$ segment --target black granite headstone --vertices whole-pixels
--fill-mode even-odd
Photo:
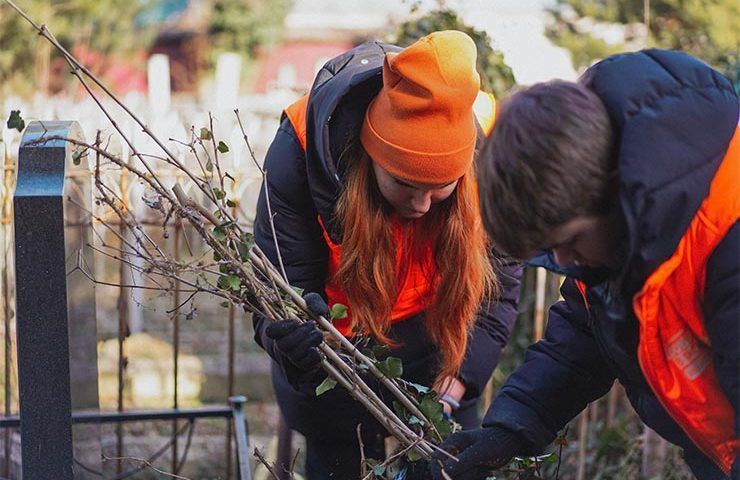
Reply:
[[[42,138],[60,137],[82,139],[82,133],[77,122],[31,122],[25,132],[20,147],[14,207],[18,363],[23,477],[31,479],[53,479],[92,478],[93,471],[100,471],[100,431],[98,426],[71,426],[71,409],[98,409],[95,301],[94,285],[77,267],[81,266],[94,272],[92,252],[87,246],[90,240],[91,184],[86,159],[80,159],[71,144],[62,140],[38,141]]]

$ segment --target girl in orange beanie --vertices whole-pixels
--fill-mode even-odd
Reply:
[[[433,386],[440,392],[445,409],[467,429],[478,425],[476,402],[497,363],[516,317],[521,268],[516,264],[498,260],[496,270],[478,210],[474,160],[476,144],[492,126],[493,98],[479,92],[480,80],[475,68],[476,50],[473,41],[460,31],[435,32],[404,49],[376,42],[365,43],[328,62],[318,74],[310,94],[288,107],[264,162],[268,180],[260,195],[254,231],[259,245],[276,265],[280,263],[276,243],[290,283],[308,292],[307,301],[319,310],[337,302],[348,306],[348,316],[335,324],[348,337],[368,337],[390,348],[390,355],[402,358],[405,380]],[[315,325],[255,318],[255,337],[273,358],[273,380],[280,408],[287,424],[307,437],[306,470],[308,479],[358,479],[361,461],[356,425],[361,424],[366,457],[383,458],[383,439],[389,434],[341,388],[316,397],[314,389],[322,379],[317,346],[323,337]]]

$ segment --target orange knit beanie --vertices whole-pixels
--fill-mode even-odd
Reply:
[[[476,125],[472,107],[480,87],[480,79],[476,69],[476,48],[472,39],[460,31],[439,31],[426,36],[400,52],[387,54],[383,66],[383,87],[367,109],[360,135],[362,145],[373,160],[394,176],[410,182],[429,184],[445,184],[460,178],[467,170],[473,160],[476,137]]]

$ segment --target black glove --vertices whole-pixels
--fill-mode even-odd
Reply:
[[[269,324],[265,329],[265,335],[273,340],[277,351],[294,366],[304,372],[315,370],[318,366],[322,359],[317,347],[321,344],[324,338],[322,333],[313,321],[303,322],[288,319]],[[321,296],[316,293],[310,292],[304,298],[309,309],[317,315],[327,315],[329,309]]]
[[[451,436],[441,445],[442,449],[455,456],[459,461],[454,460],[440,452],[434,454],[429,467],[430,473],[428,478],[435,480],[444,480],[448,478],[441,475],[442,468],[449,477],[455,480],[482,480],[491,474],[491,471],[500,468],[505,465],[517,454],[522,452],[523,448],[521,440],[514,434],[500,427],[488,427],[459,432]]]

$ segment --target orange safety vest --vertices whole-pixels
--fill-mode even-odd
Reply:
[[[411,257],[405,250],[403,238],[409,233],[399,224],[395,222],[392,228],[397,249],[397,271],[405,272],[404,278],[400,279],[398,296],[391,310],[391,322],[394,323],[424,311],[427,306],[432,287],[430,276],[433,264],[431,247],[425,250],[421,258]],[[324,238],[329,248],[328,280],[325,287],[329,305],[337,303],[348,305],[348,299],[341,286],[331,280],[337,271],[341,260],[341,245],[333,243],[320,218],[319,222],[322,227]],[[291,123],[301,146],[306,151],[306,115],[309,95],[305,95],[289,106],[284,112]],[[473,107],[478,122],[485,135],[489,135],[495,120],[495,100],[492,94],[479,92]],[[348,308],[348,317],[334,322],[338,330],[346,336],[351,336],[351,308]],[[408,262],[405,269],[400,267],[402,262]],[[410,228],[416,228],[413,223]]]
[[[633,307],[640,324],[638,358],[643,373],[652,390],[665,409],[697,446],[728,475],[740,447],[740,441],[734,433],[734,411],[720,386],[711,356],[711,345],[704,323],[702,304],[705,287],[707,261],[716,247],[740,217],[740,184],[737,179],[740,168],[740,127],[738,127],[723,160],[710,185],[710,190],[671,257],[659,266],[648,278],[633,300]],[[577,281],[579,289],[585,300],[585,284]]]

